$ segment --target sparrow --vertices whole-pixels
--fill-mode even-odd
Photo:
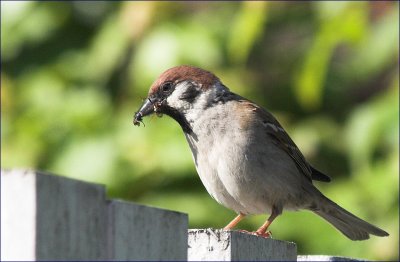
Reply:
[[[313,184],[313,180],[330,182],[331,178],[310,165],[291,138],[271,113],[254,103],[232,92],[211,72],[193,66],[183,65],[168,69],[153,83],[143,104],[134,115],[133,124],[140,125],[144,117],[154,113],[158,115],[164,114],[174,119],[181,127],[191,150],[196,170],[207,191],[217,202],[239,214],[223,229],[232,230],[246,215],[257,214],[270,214],[266,222],[253,233],[265,237],[270,237],[269,227],[276,217],[284,210],[309,210],[325,219],[351,240],[367,240],[370,234],[378,236],[389,236],[387,232],[361,219],[344,209],[322,194]]]

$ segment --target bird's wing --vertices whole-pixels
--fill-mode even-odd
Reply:
[[[325,182],[330,182],[331,180],[330,176],[327,175],[314,168],[315,167],[311,166],[310,165],[312,172],[311,176],[313,180],[315,180]]]
[[[273,115],[255,104],[245,100],[240,101],[248,108],[256,113],[263,123],[262,123],[267,133],[272,139],[276,145],[284,151],[292,158],[300,172],[311,182],[313,178],[312,175],[313,171],[296,145]]]

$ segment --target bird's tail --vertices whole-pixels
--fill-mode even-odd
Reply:
[[[383,237],[384,236],[388,236],[389,234],[383,230],[357,217],[341,207],[326,197],[321,194],[321,205],[318,205],[318,207],[311,210],[326,220],[351,240],[364,240],[369,239],[369,234]]]

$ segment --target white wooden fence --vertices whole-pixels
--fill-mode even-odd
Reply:
[[[187,214],[116,200],[106,200],[104,186],[30,170],[1,170],[1,260],[93,260],[190,261],[244,261],[264,261],[269,260],[292,261],[349,261],[349,258],[326,256],[297,256],[297,249],[295,243],[271,239],[266,239],[234,231],[227,231],[211,229],[188,229],[188,218]]]

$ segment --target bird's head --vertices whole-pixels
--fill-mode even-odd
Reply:
[[[228,90],[214,74],[205,70],[191,66],[184,65],[171,68],[160,75],[158,79],[154,82],[150,88],[148,95],[140,109],[135,113],[133,121],[134,125],[139,125],[143,117],[155,113],[159,115],[165,114],[171,117],[177,121],[185,131],[190,131],[190,122],[192,121],[208,107],[212,105],[219,93],[222,93]]]

